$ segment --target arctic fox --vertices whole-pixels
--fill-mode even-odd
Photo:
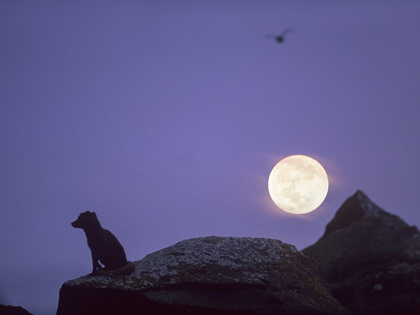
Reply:
[[[92,274],[101,275],[119,275],[131,273],[134,269],[134,264],[130,262],[127,262],[126,255],[123,247],[115,236],[109,231],[102,228],[95,212],[86,211],[86,212],[80,214],[77,220],[70,224],[75,228],[79,228],[83,229],[86,235],[88,244],[91,250],[93,267]],[[100,263],[104,264],[103,268]]]

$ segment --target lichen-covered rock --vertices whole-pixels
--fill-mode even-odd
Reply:
[[[209,237],[186,240],[147,256],[142,260],[135,262],[136,269],[131,275],[119,277],[87,276],[64,283],[60,291],[58,315],[77,314],[254,314],[349,314],[329,293],[324,279],[319,275],[317,263],[297,251],[294,246],[285,244],[278,240],[257,238]]]
[[[357,191],[353,196],[346,200],[326,228],[324,235],[313,245],[301,251],[318,261],[322,270],[331,286],[333,295],[346,307],[355,314],[394,314],[399,315],[420,314],[420,233],[416,227],[408,225],[398,217],[383,210],[376,205],[361,191]]]

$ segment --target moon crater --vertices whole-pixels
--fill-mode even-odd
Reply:
[[[304,155],[294,155],[285,158],[275,165],[270,174],[268,182],[268,188],[270,196],[274,203],[281,209],[287,212],[297,214],[302,214],[310,212],[314,210],[320,206],[326,197],[328,190],[328,177],[326,171],[319,162],[312,158]]]

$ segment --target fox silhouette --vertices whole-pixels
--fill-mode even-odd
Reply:
[[[72,227],[83,229],[86,235],[88,245],[91,251],[93,268],[92,274],[106,274],[106,270],[122,269],[128,264],[125,252],[123,247],[115,236],[110,231],[103,229],[99,221],[95,212],[86,211],[86,212],[80,214],[77,220],[71,223]],[[102,263],[104,267],[101,266]]]

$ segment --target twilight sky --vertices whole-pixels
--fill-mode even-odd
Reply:
[[[124,246],[129,260],[139,260],[147,254],[188,238],[214,235],[277,238],[300,249],[314,243],[323,233],[325,226],[345,199],[360,189],[382,208],[399,216],[411,225],[420,225],[420,18],[420,1],[190,1],[0,1],[0,304],[21,305],[36,315],[55,314],[62,282],[91,273],[91,258],[83,231],[70,227],[79,214],[87,210],[96,212],[104,228],[111,230]],[[267,189],[268,175],[278,160],[293,154],[309,155],[323,164],[330,178],[330,190],[323,205],[312,214],[297,216],[281,213],[270,200]],[[294,29],[281,45],[266,37],[290,27]]]

